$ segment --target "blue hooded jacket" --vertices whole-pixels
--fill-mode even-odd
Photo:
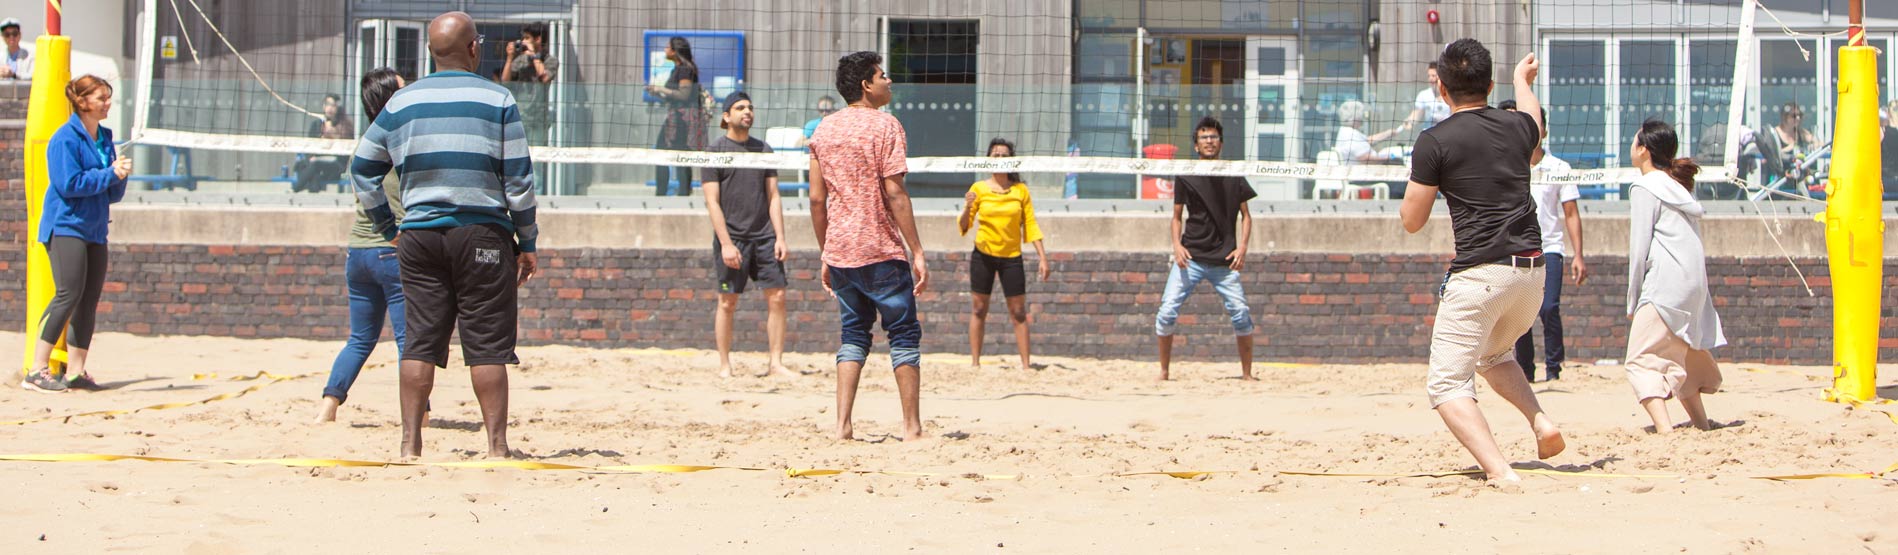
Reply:
[[[127,180],[115,175],[110,166],[118,158],[111,129],[102,126],[98,127],[99,141],[92,141],[78,115],[74,114],[66,125],[57,131],[48,144],[47,157],[49,184],[37,232],[39,242],[47,243],[55,236],[75,237],[90,243],[104,244],[107,238],[110,204],[121,201],[126,194]]]

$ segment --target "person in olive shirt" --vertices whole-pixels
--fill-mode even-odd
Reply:
[[[324,388],[318,422],[334,422],[337,409],[347,399],[348,393],[382,334],[385,312],[392,327],[398,352],[402,349],[406,335],[405,298],[402,291],[397,256],[393,243],[378,233],[362,205],[358,201],[348,243],[345,272],[349,295],[350,333],[347,343],[334,361],[328,382]],[[361,87],[364,112],[369,121],[374,121],[394,92],[406,85],[394,68],[382,67],[371,71],[363,77]],[[392,179],[384,181],[383,190],[391,209],[399,220],[402,214],[400,195],[390,193],[399,190],[399,185]]]
[[[1210,281],[1221,298],[1235,333],[1243,380],[1252,380],[1253,325],[1240,277],[1251,231],[1251,219],[1246,203],[1257,195],[1243,176],[1180,176],[1176,178],[1171,234],[1173,241],[1172,267],[1156,318],[1161,381],[1170,380],[1170,360],[1179,309],[1199,282]],[[1200,120],[1195,129],[1195,151],[1203,161],[1217,159],[1223,147],[1223,128],[1219,121],[1209,116]]]
[[[730,354],[733,338],[733,323],[739,297],[751,282],[762,288],[768,305],[767,333],[769,345],[769,368],[763,376],[794,376],[782,363],[786,323],[785,290],[788,283],[783,264],[789,249],[784,241],[782,206],[775,170],[725,167],[707,168],[703,189],[714,235],[712,268],[718,296],[714,330],[722,377],[734,377]],[[709,145],[709,152],[771,153],[771,147],[748,134],[755,120],[754,107],[747,93],[733,92],[725,99],[721,126],[727,132]]]

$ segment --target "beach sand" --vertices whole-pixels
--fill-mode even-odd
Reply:
[[[886,356],[872,356],[857,404],[857,442],[833,441],[834,375],[828,353],[787,356],[801,379],[720,378],[710,351],[609,350],[537,346],[521,350],[522,365],[511,370],[511,445],[532,460],[575,465],[686,464],[764,468],[679,474],[410,467],[326,468],[147,462],[0,462],[0,553],[596,552],[1292,552],[1898,552],[1898,478],[1768,481],[1752,476],[1881,470],[1898,461],[1898,425],[1881,413],[1820,401],[1830,369],[1726,363],[1725,391],[1707,398],[1716,431],[1652,435],[1619,366],[1571,366],[1559,382],[1535,384],[1541,401],[1567,432],[1569,451],[1539,462],[1524,419],[1486,389],[1478,398],[1507,454],[1520,468],[1574,471],[1581,475],[1526,474],[1520,487],[1489,488],[1477,477],[1320,477],[1285,474],[1294,471],[1401,474],[1474,468],[1424,399],[1422,365],[1259,365],[1260,382],[1240,382],[1236,364],[1180,363],[1170,383],[1155,383],[1153,362],[1044,358],[1045,369],[1018,373],[1003,355],[974,370],[965,356],[931,355],[925,358],[922,407],[928,441],[909,445],[891,438],[901,420]],[[198,400],[262,384],[228,378],[261,372],[316,375],[275,383],[241,397],[181,408],[0,427],[0,453],[109,453],[200,459],[316,458],[393,460],[399,435],[394,347],[384,342],[333,424],[310,424],[338,342],[106,335],[95,340],[94,374],[114,391],[49,395],[22,391],[14,374],[0,391],[0,421]],[[457,363],[438,373],[424,461],[477,460],[484,442],[466,370]],[[784,468],[927,472],[935,476],[864,474],[789,478]],[[742,371],[763,371],[762,353],[737,354]],[[1192,478],[1117,473],[1230,470]],[[1884,396],[1897,396],[1898,367],[1883,369]],[[755,330],[740,330],[740,343],[762,341]],[[18,333],[0,333],[0,343],[23,345]]]

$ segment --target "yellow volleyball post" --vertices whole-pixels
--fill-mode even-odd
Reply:
[[[70,119],[71,107],[63,92],[70,79],[70,37],[43,35],[37,38],[25,137],[24,182],[27,210],[26,246],[27,254],[25,343],[23,373],[31,370],[40,333],[40,319],[55,293],[47,251],[37,238],[41,213],[49,186],[47,151],[50,138]],[[65,348],[63,335],[53,354],[52,362],[55,373],[63,372]]]
[[[1833,293],[1835,377],[1833,387],[1825,392],[1828,400],[1845,402],[1870,400],[1876,397],[1876,363],[1879,350],[1884,228],[1881,211],[1882,196],[1876,49],[1865,45],[1861,5],[1854,5],[1850,42],[1839,49],[1838,97],[1834,145],[1826,211],[1824,215]]]

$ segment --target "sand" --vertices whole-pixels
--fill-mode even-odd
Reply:
[[[0,553],[72,553],[545,552],[1142,552],[1165,551],[1518,552],[1898,552],[1898,477],[1775,482],[1750,476],[1880,470],[1898,461],[1898,426],[1882,415],[1819,401],[1827,369],[1728,363],[1725,393],[1707,398],[1711,416],[1728,428],[1663,436],[1649,434],[1619,367],[1571,367],[1560,382],[1536,384],[1540,397],[1568,434],[1570,450],[1546,463],[1535,460],[1523,418],[1487,390],[1479,398],[1508,454],[1524,468],[1576,471],[1580,476],[1525,475],[1523,486],[1498,490],[1473,477],[1306,477],[1284,471],[1406,473],[1474,468],[1424,400],[1421,365],[1260,366],[1258,383],[1237,382],[1235,364],[1180,363],[1172,383],[1154,384],[1151,362],[1048,358],[1044,369],[1021,374],[994,356],[978,371],[961,356],[931,355],[925,361],[923,409],[928,442],[908,445],[890,438],[900,420],[886,358],[873,356],[858,403],[858,442],[830,440],[834,379],[827,354],[794,354],[788,362],[810,376],[790,379],[719,378],[711,352],[534,347],[512,373],[511,444],[534,460],[579,465],[675,463],[771,468],[662,474],[397,467],[315,469],[199,463],[0,463]],[[256,384],[225,379],[258,371],[318,375],[268,386],[243,397],[178,409],[0,427],[0,453],[116,453],[202,459],[301,457],[391,460],[399,434],[393,347],[384,343],[333,424],[312,425],[325,375],[339,343],[194,337],[139,337],[107,333],[95,341],[95,375],[115,391],[50,395],[21,391],[12,377],[0,391],[0,420],[202,399]],[[478,412],[464,369],[438,375],[426,461],[475,460],[483,445]],[[849,475],[787,478],[784,467],[931,472],[939,476]],[[1234,471],[1187,479],[1113,474],[1152,471]],[[742,370],[762,371],[764,356],[739,354]],[[1888,368],[1881,383],[1890,398],[1898,368]],[[1659,478],[1611,478],[1606,473],[1666,475]],[[21,335],[6,333],[0,343],[21,345]]]

